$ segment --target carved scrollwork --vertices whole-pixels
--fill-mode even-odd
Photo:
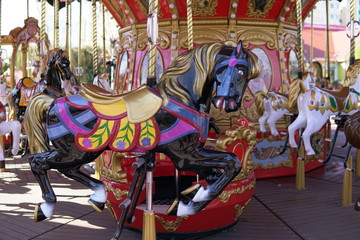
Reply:
[[[112,192],[114,196],[116,199],[117,200],[121,200],[123,197],[128,195],[128,191],[127,190],[123,190],[116,188],[117,189],[112,188],[114,187],[106,186],[106,191],[108,192]]]
[[[218,1],[216,0],[198,0],[194,1],[194,0],[192,2],[193,8],[192,6],[194,16],[199,16],[203,17],[208,16],[212,16],[216,15],[216,6],[218,5]]]
[[[244,193],[247,190],[254,188],[256,183],[256,182],[255,178],[251,183],[245,186],[238,187],[238,188],[227,191],[224,190],[218,197],[222,203],[227,203],[232,195],[237,194],[239,195]]]
[[[268,13],[271,8],[272,8],[274,1],[275,0],[250,0],[248,3],[248,9],[246,15],[249,17],[260,17],[264,18],[268,16]]]
[[[284,47],[289,48],[293,48],[293,49],[297,46],[298,42],[298,41],[297,37],[293,34],[289,33],[285,33],[284,36]]]
[[[157,215],[155,215],[155,219],[159,221],[162,227],[169,232],[173,232],[177,230],[181,225],[183,221],[188,219],[189,217],[187,215],[179,217],[177,217],[175,221],[166,221],[164,218]]]
[[[237,140],[245,140],[248,144],[242,163],[242,169],[240,173],[232,181],[239,181],[249,176],[250,172],[253,168],[253,163],[251,157],[251,155],[253,148],[256,144],[256,131],[254,130],[252,125],[250,125],[250,129],[238,124],[235,124],[225,132],[225,135],[221,135],[218,139],[216,145],[219,149],[226,150],[228,146]]]
[[[202,27],[201,29],[194,29],[194,33],[195,31],[196,33],[194,36],[194,43],[199,44],[210,42],[214,42],[225,41],[227,40],[227,31],[226,29],[212,28],[206,28]],[[184,48],[188,48],[188,44],[187,31],[188,30],[184,29],[180,31],[180,47]]]
[[[245,206],[241,206],[238,204],[234,206],[235,213],[234,218],[235,221],[239,220],[240,217],[243,212],[244,209],[248,204],[251,200],[251,198],[243,205]]]
[[[243,40],[244,46],[245,48],[249,47],[249,44],[258,45],[266,45],[269,49],[273,49],[276,48],[276,40],[275,33],[266,32],[266,31],[260,29],[258,30],[249,30],[242,32],[239,38]]]

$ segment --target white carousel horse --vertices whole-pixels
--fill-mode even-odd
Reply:
[[[98,74],[94,77],[93,84],[98,86],[104,89],[109,92],[113,92],[113,90],[111,88],[111,83],[110,78],[108,73],[101,73],[103,74]]]
[[[0,78],[0,101],[5,107],[8,103],[7,94],[7,89],[5,76],[3,75],[1,75]]]
[[[16,155],[18,153],[19,149],[20,140],[21,126],[20,122],[16,120],[14,121],[5,121],[6,119],[6,113],[4,105],[0,102],[0,136],[2,137],[6,134],[12,132],[13,139],[12,140],[12,149],[11,151],[12,155]],[[2,144],[0,144],[0,172],[6,171],[5,170],[5,165],[4,150],[2,146]]]
[[[289,143],[291,148],[297,148],[297,144],[294,136],[297,129],[305,128],[302,136],[306,153],[311,156],[315,154],[310,142],[310,138],[312,134],[320,130],[323,125],[327,122],[329,117],[336,114],[343,115],[350,115],[359,109],[358,105],[360,98],[360,59],[357,59],[354,64],[349,67],[346,73],[345,86],[340,90],[332,91],[315,87],[299,95],[297,101],[299,114],[295,121],[288,127],[289,137]]]
[[[265,134],[267,131],[265,125],[267,123],[270,129],[272,136],[279,136],[279,133],[276,128],[276,122],[280,119],[286,114],[289,114],[291,109],[289,109],[289,96],[290,95],[276,92],[263,93],[265,92],[257,92],[255,96],[255,102],[258,112],[261,116],[259,119],[260,131]],[[291,89],[298,88],[300,84],[307,90],[311,89],[310,88],[311,84],[315,84],[310,73],[305,73],[302,80],[298,79],[293,80],[290,87]]]

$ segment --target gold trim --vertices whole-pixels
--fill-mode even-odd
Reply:
[[[269,0],[265,5],[263,9],[264,10],[258,9],[256,9],[256,1],[254,0],[250,0],[248,3],[248,9],[246,15],[246,16],[251,17],[260,17],[264,18],[268,16],[269,11],[272,7],[274,2],[274,0]]]
[[[243,211],[248,204],[251,200],[251,199],[252,198],[248,199],[248,201],[242,206],[238,204],[234,206],[235,213],[234,218],[235,221],[238,221],[243,212]]]
[[[177,197],[170,206],[165,213],[165,215],[169,215],[171,212],[179,202],[179,200]]]
[[[113,217],[114,219],[116,217],[114,211],[112,207],[112,204],[108,201],[107,200],[105,204],[107,208]]]
[[[190,188],[188,188],[181,192],[181,195],[186,195],[195,190],[201,186],[199,183],[198,183],[194,185],[189,187]]]
[[[108,192],[112,192],[114,196],[116,199],[117,200],[121,200],[123,197],[128,195],[128,191],[126,190],[116,189],[112,188],[114,187],[106,186],[106,191]]]
[[[175,221],[166,221],[164,218],[157,215],[155,215],[155,219],[158,220],[161,225],[166,231],[171,232],[175,232],[181,225],[183,221],[188,219],[189,217],[187,215],[179,217],[177,217]]]
[[[208,1],[202,0],[192,0],[193,16],[202,16],[200,17],[212,16],[216,15],[216,8],[218,4],[218,1],[216,0],[206,0]]]
[[[251,183],[246,186],[242,186],[235,189],[234,189],[227,191],[224,190],[218,197],[222,203],[227,203],[231,196],[235,194],[239,194],[239,195],[243,193],[247,190],[254,188],[256,184],[256,179],[254,179]]]

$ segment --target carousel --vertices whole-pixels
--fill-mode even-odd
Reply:
[[[57,200],[47,174],[52,168],[94,190],[88,202],[95,210],[102,212],[106,206],[118,223],[113,239],[120,239],[123,227],[143,232],[143,239],[156,239],[156,234],[168,237],[200,236],[230,227],[237,223],[255,191],[256,179],[296,175],[296,189],[305,190],[304,173],[324,165],[331,157],[334,141],[328,154],[328,141],[332,139],[329,118],[332,114],[343,113],[350,115],[357,110],[358,85],[352,73],[347,73],[348,87],[336,92],[316,88],[312,68],[305,69],[302,35],[302,23],[314,6],[316,0],[245,1],[225,0],[188,1],[92,0],[93,34],[93,70],[96,79],[105,78],[112,81],[105,86],[84,83],[79,86],[77,80],[83,74],[79,55],[74,74],[67,54],[59,49],[49,50],[43,19],[41,29],[37,25],[37,19],[26,19],[24,29],[17,32],[29,31],[24,42],[13,40],[14,48],[33,37],[38,37],[38,47],[45,69],[46,90],[32,97],[22,114],[30,151],[29,163],[42,191],[44,202],[36,205],[33,219],[38,222],[52,217]],[[117,53],[113,75],[104,75],[98,72],[96,12],[99,8],[106,9],[119,24],[119,36],[115,48]],[[96,179],[80,171],[80,167],[96,160]],[[22,91],[14,82],[13,72],[11,79],[12,96]],[[70,84],[69,92],[64,92],[63,81]],[[309,102],[309,106],[299,105],[299,99]],[[42,0],[42,8],[46,1]]]

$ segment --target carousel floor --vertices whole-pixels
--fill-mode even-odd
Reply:
[[[307,173],[305,182],[307,189],[303,191],[295,190],[295,177],[286,177],[257,180],[255,195],[245,210],[238,223],[230,228],[214,234],[193,239],[219,240],[246,239],[268,240],[295,239],[318,240],[347,240],[360,239],[360,229],[359,224],[360,212],[355,211],[353,205],[345,207],[340,206],[344,170],[342,160],[334,158],[325,166]],[[58,202],[52,219],[38,223],[33,222],[33,211],[35,204],[42,201],[40,190],[28,165],[26,158],[17,158],[7,160],[8,172],[0,173],[0,240],[18,240],[23,239],[30,240],[65,240],[77,240],[81,239],[94,240],[110,240],[116,228],[116,223],[107,209],[101,214],[93,210],[87,203],[88,196],[92,193],[81,185],[53,171],[49,176],[58,197]],[[353,201],[360,197],[360,177],[353,176]],[[141,239],[141,233],[124,230],[121,239],[134,240]],[[343,155],[345,150],[336,147],[337,154]],[[343,142],[343,138],[338,140],[340,146]],[[355,158],[355,149],[351,153]]]

